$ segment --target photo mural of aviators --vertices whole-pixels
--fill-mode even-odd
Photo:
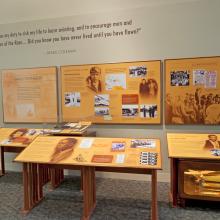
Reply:
[[[142,79],[140,84],[139,87],[139,91],[140,95],[153,98],[157,96],[158,90],[158,85],[155,79],[151,79],[151,78],[146,81],[146,79]]]
[[[86,80],[88,88],[89,88],[95,92],[98,93],[96,92],[100,92],[102,91],[101,80],[100,81],[101,77],[101,69],[98,67],[91,67],[90,70],[90,74],[87,78]]]
[[[24,136],[27,134],[28,130],[29,129],[24,128],[20,128],[18,129],[17,129],[10,134],[8,138],[9,140],[9,142],[16,143],[28,144],[32,141],[28,138]]]
[[[205,110],[206,116],[204,120],[205,122],[205,124],[220,124],[220,104],[211,104],[213,105],[209,105],[206,110],[206,112]]]
[[[197,121],[197,114],[198,114],[197,112],[195,100],[195,96],[192,94],[190,94],[186,93],[186,98],[184,99],[184,103],[183,107],[186,114],[184,118],[184,122],[188,124],[189,123],[196,123]]]
[[[167,94],[166,99],[166,123],[181,124],[220,124],[220,101],[219,94],[215,94],[211,93],[205,94],[201,88],[197,88],[194,93],[192,92],[186,92],[183,96],[177,95],[178,96]]]
[[[208,140],[206,140],[204,147],[204,149],[209,149],[207,150],[212,149],[220,149],[220,141],[218,141],[218,139],[216,135],[212,134],[211,134],[209,135],[208,136]]]
[[[70,156],[74,149],[74,147],[77,141],[75,138],[63,138],[65,139],[61,139],[56,146],[52,155],[50,161],[51,162],[55,163],[67,158],[69,156]]]
[[[183,118],[183,109],[182,102],[180,96],[179,96],[175,102],[173,100],[172,105],[172,112],[171,123],[178,124],[182,124],[184,123]]]
[[[166,107],[165,105],[166,109],[166,123],[169,124],[171,123],[172,119],[172,103],[173,103],[171,94],[169,93],[167,94],[166,95]]]

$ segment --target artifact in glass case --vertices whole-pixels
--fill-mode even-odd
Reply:
[[[220,197],[220,171],[202,170],[195,170],[189,169],[184,172],[184,193],[190,195],[203,195],[209,196]]]

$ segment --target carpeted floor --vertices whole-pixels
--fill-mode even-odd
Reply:
[[[65,180],[60,187],[53,191],[49,191],[49,186],[45,187],[44,191],[45,199],[26,216],[22,216],[20,212],[23,204],[23,192],[22,177],[21,173],[11,172],[0,178],[0,220],[79,220],[82,212],[82,194],[80,191],[80,181],[79,177],[66,177]],[[141,181],[134,181],[110,179],[105,179],[97,178],[97,205],[93,214],[90,220],[145,220],[150,219],[150,187],[150,183]],[[172,208],[168,201],[168,189],[169,185],[166,183],[158,183],[158,193],[159,219],[164,220],[184,219],[185,220],[216,220],[220,219],[220,203],[214,203],[214,206],[208,206],[204,202],[198,205],[194,203],[186,208]]]

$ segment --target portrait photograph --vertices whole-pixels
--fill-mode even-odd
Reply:
[[[216,149],[220,150],[220,139],[219,141],[217,135],[213,134],[209,134],[206,141],[205,140],[204,149],[213,150],[211,149]]]
[[[141,79],[139,86],[139,93],[142,97],[151,98],[156,98],[158,93],[158,84],[156,80],[152,78],[147,79],[147,81],[145,78]]]
[[[27,128],[19,128],[15,130],[8,136],[8,138],[2,141],[2,144],[22,144],[26,145],[30,144],[32,140],[31,137],[27,137],[29,136],[33,136],[36,132],[33,132],[34,129],[31,129],[32,131],[30,134],[29,131]]]
[[[101,77],[102,77],[101,72],[101,68],[97,66],[92,66],[94,67],[91,67],[89,71],[89,75],[86,79],[86,83],[88,88],[92,91],[97,93],[102,91],[102,85],[101,80],[102,82]]]
[[[77,142],[78,141],[74,138],[64,138],[60,140],[59,141],[55,147],[53,154],[51,155],[50,162],[56,163],[67,158],[73,153],[75,145]]]

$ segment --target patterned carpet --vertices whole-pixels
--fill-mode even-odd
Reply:
[[[23,194],[22,177],[21,173],[10,172],[3,177],[0,177],[0,219],[3,220],[79,220],[82,212],[82,194],[80,191],[80,181],[79,177],[66,177],[65,180],[60,187],[53,191],[49,191],[49,186],[45,187],[44,191],[45,199],[26,216],[22,216],[20,212],[23,204]],[[141,181],[137,181],[110,179],[105,179],[97,178],[97,205],[93,214],[91,220],[145,220],[150,219],[150,183]],[[215,220],[220,219],[220,207],[218,202],[211,205],[204,202],[199,204],[194,203],[186,208],[172,208],[168,202],[168,183],[158,183],[158,193],[159,219],[164,220],[184,219],[185,220]]]

